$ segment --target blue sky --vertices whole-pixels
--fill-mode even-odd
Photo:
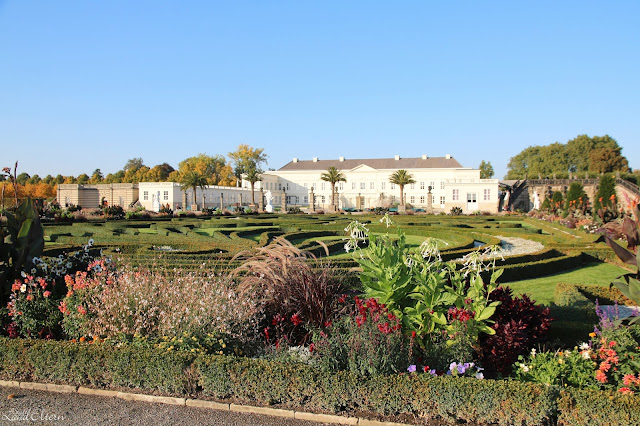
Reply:
[[[242,143],[266,149],[270,167],[278,169],[293,158],[360,158],[440,156],[450,153],[465,166],[477,167],[481,160],[491,161],[499,178],[506,174],[508,159],[528,146],[567,141],[584,132],[592,136],[608,134],[617,139],[632,167],[640,169],[640,2],[636,1],[274,1],[163,1],[157,0],[63,1],[0,0],[0,166],[20,160],[20,170],[33,175],[90,173],[98,167],[106,174],[121,169],[129,158],[142,157],[149,167],[166,161],[176,167],[179,161],[199,153],[226,155]]]

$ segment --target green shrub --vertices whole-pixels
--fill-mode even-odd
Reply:
[[[589,299],[582,294],[577,285],[568,283],[558,283],[555,288],[554,295],[554,300],[556,305],[561,306],[573,306],[590,305],[591,303]]]
[[[640,403],[637,396],[623,395],[617,392],[591,390],[585,389],[566,389],[561,392],[558,402],[558,425],[565,425],[605,426],[614,425],[635,425],[640,424]]]
[[[206,396],[259,405],[277,404],[299,410],[312,410],[346,413],[368,412],[377,415],[409,416],[415,423],[438,419],[454,423],[529,424],[553,424],[557,413],[558,424],[638,424],[640,420],[640,405],[637,397],[602,391],[567,389],[559,393],[557,387],[512,381],[480,380],[462,377],[432,377],[427,374],[384,375],[367,378],[348,372],[326,373],[312,366],[298,363],[281,363],[266,360],[213,355],[201,355],[148,348],[99,344],[28,340],[0,338],[0,376],[4,379],[89,385],[101,387],[125,387],[142,391],[194,396]]]

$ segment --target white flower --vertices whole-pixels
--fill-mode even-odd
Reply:
[[[393,223],[388,213],[384,213],[386,214],[380,219],[380,222],[385,224],[387,228]]]
[[[529,372],[529,367],[526,365],[522,363],[520,363],[519,366],[525,373],[528,372]]]
[[[584,350],[586,351],[582,351],[581,354],[582,358],[586,359],[590,359],[590,355],[588,350]]]
[[[536,350],[534,347],[531,351],[531,357],[535,358],[536,354]]]
[[[567,350],[564,352],[565,357],[569,357],[571,353],[571,351]]]
[[[584,342],[579,346],[579,349],[584,351],[585,350],[589,350],[590,348],[589,344]]]
[[[25,293],[27,289],[27,288],[26,284],[22,284],[20,288],[20,291],[23,293]]]

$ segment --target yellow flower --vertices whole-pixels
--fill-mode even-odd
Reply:
[[[595,332],[591,332],[590,334],[589,332],[589,336],[593,338],[596,337],[596,333]]]

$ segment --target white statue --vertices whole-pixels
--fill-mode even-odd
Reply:
[[[538,192],[536,192],[538,191],[534,192],[534,196],[533,207],[535,210],[539,210],[540,208],[540,200]]]
[[[265,209],[266,212],[271,213],[273,212],[273,208],[272,201],[273,197],[271,192],[272,191],[268,190],[265,195],[266,204]]]
[[[152,211],[157,212],[160,210],[160,191],[158,191],[157,194],[152,194]]]

